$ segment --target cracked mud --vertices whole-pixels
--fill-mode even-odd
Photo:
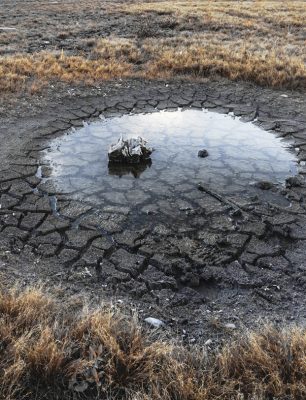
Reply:
[[[213,329],[211,321],[215,319],[251,327],[259,317],[276,321],[286,320],[305,321],[304,293],[306,288],[306,230],[305,187],[306,133],[305,104],[301,101],[281,98],[280,93],[266,90],[257,99],[256,94],[229,83],[217,88],[206,85],[143,85],[137,83],[116,95],[116,88],[106,97],[67,100],[65,104],[41,118],[35,128],[30,124],[31,137],[7,162],[0,174],[0,243],[2,268],[14,269],[14,274],[27,280],[42,279],[52,283],[66,285],[69,294],[81,290],[118,296],[134,302],[149,316],[162,318],[168,325],[178,325],[190,337],[202,337]],[[123,126],[132,134],[147,131],[147,140],[157,149],[165,142],[165,150],[153,152],[152,165],[144,165],[142,170],[107,170],[105,149]],[[212,133],[204,144],[198,133],[208,126],[220,135],[219,142],[214,143]],[[198,149],[208,148],[209,156],[203,160],[197,157]],[[186,125],[192,125],[194,134],[186,143]],[[239,148],[245,148],[249,139],[250,153],[239,154]],[[239,126],[248,126],[248,137],[238,131]],[[147,123],[144,115],[137,114],[149,112],[153,122]],[[82,123],[100,117],[107,118],[101,122]],[[215,120],[224,125],[222,130],[210,123]],[[258,137],[260,147],[256,148],[256,134],[263,135]],[[189,124],[180,126],[180,117]],[[8,129],[19,130],[12,123]],[[256,161],[249,163],[252,153]],[[199,114],[207,120],[197,120]]]

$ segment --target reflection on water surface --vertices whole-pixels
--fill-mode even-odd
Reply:
[[[288,151],[282,141],[271,133],[264,131],[250,123],[243,123],[238,118],[206,111],[188,110],[172,112],[158,112],[150,114],[130,115],[108,119],[95,123],[87,124],[82,128],[53,141],[50,152],[45,154],[45,158],[53,167],[51,178],[58,189],[73,196],[97,204],[138,205],[161,201],[165,198],[187,198],[199,182],[222,194],[237,195],[254,190],[250,184],[259,180],[266,180],[278,183],[283,182],[287,177],[296,173],[295,159],[293,154]],[[115,142],[123,132],[124,137],[143,136],[155,150],[152,155],[151,162],[137,166],[109,165],[107,153],[109,145]],[[198,158],[198,151],[202,149],[208,149],[209,156],[205,158]]]

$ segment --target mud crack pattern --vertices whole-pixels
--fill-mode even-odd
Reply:
[[[9,163],[9,167],[0,172],[0,238],[2,266],[9,263],[9,257],[14,257],[21,264],[34,267],[20,269],[20,275],[35,274],[55,283],[64,282],[72,292],[80,290],[102,290],[106,293],[126,296],[145,305],[169,322],[184,323],[191,318],[195,325],[191,330],[199,335],[204,330],[203,321],[209,321],[212,314],[223,311],[225,320],[237,319],[247,324],[257,315],[289,319],[305,320],[306,316],[303,300],[306,287],[306,218],[305,199],[306,121],[302,106],[297,111],[295,106],[277,107],[281,102],[280,93],[272,91],[258,98],[230,84],[218,90],[208,85],[160,85],[141,87],[136,82],[134,88],[106,96],[66,101],[65,106],[51,113],[32,132],[33,137]],[[172,203],[166,202],[145,207],[136,216],[127,205],[114,204],[98,208],[93,202],[75,199],[70,192],[58,192],[52,183],[43,179],[50,175],[50,167],[42,164],[41,151],[48,150],[51,139],[61,135],[68,129],[84,125],[82,121],[128,113],[149,112],[154,110],[175,109],[179,107],[206,108],[223,113],[232,113],[286,138],[297,154],[299,161],[299,175],[284,186],[276,186],[270,189],[274,197],[268,201],[260,188],[248,202],[239,198],[228,198],[204,187],[197,188],[181,185],[182,196]],[[163,214],[163,222],[154,220],[155,213]]]

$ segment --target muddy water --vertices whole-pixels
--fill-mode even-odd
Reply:
[[[286,147],[285,143],[274,135],[261,129],[250,123],[244,123],[234,117],[205,111],[190,110],[171,112],[159,112],[143,115],[129,115],[108,119],[95,123],[87,124],[82,128],[53,141],[50,150],[44,154],[44,161],[52,166],[51,179],[59,192],[69,193],[72,198],[80,199],[99,206],[112,205],[154,209],[165,200],[173,199],[188,209],[188,201],[200,198],[201,194],[198,189],[199,183],[209,190],[224,196],[229,196],[238,198],[254,196],[258,191],[254,186],[256,182],[264,180],[282,184],[287,177],[296,174],[295,156]],[[154,149],[150,163],[139,166],[121,166],[109,167],[107,152],[110,144],[115,142],[122,133],[125,138],[139,135],[145,137]],[[210,155],[205,158],[198,158],[198,151],[202,149],[206,149]]]

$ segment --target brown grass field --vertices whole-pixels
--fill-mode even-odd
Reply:
[[[223,348],[208,355],[205,348],[196,347],[186,348],[162,338],[156,338],[141,328],[135,315],[125,315],[115,307],[103,306],[95,310],[84,309],[80,312],[80,302],[71,301],[64,309],[51,295],[44,294],[38,289],[0,291],[0,398],[4,400],[23,399],[91,399],[95,398],[140,400],[159,399],[195,400],[232,399],[306,399],[306,330],[296,328],[280,331],[268,326],[258,332],[249,332]]]
[[[263,86],[301,89],[306,87],[306,9],[304,1],[207,1],[200,0],[182,1],[137,1],[121,2],[93,0],[72,0],[64,2],[44,2],[36,0],[27,3],[14,1],[0,12],[0,25],[12,27],[16,30],[0,30],[0,91],[16,92],[27,88],[33,94],[51,81],[75,84],[97,85],[101,81],[116,78],[187,78],[224,77],[234,80],[247,80]],[[15,13],[19,16],[16,26]]]

